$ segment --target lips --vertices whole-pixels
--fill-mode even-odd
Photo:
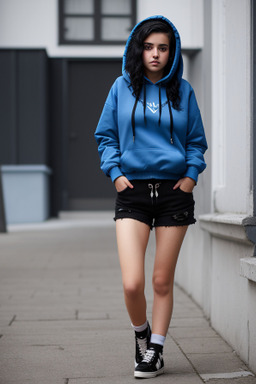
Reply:
[[[157,61],[153,61],[151,62],[149,63],[151,64],[161,64]]]

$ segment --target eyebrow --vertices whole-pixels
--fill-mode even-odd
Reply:
[[[144,42],[144,44],[151,45],[155,45],[152,43],[148,42]],[[167,46],[168,48],[168,44],[159,44],[159,46]]]

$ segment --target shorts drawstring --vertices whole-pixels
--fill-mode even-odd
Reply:
[[[160,183],[156,183],[158,184],[155,184],[155,196],[157,200],[158,195],[159,195],[157,190],[160,186]]]
[[[153,188],[154,188],[153,184],[150,184],[149,182],[148,187],[150,190],[150,194],[152,205],[153,203],[153,199],[154,195]]]
[[[148,187],[150,190],[150,194],[152,205],[154,202],[154,195],[156,199],[156,202],[159,195],[158,191],[157,191],[160,186],[160,183],[157,183],[153,185],[154,184],[149,183],[148,186]]]

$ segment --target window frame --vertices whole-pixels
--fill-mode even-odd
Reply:
[[[71,14],[65,15],[64,10],[64,0],[58,0],[58,10],[59,26],[58,30],[59,34],[59,45],[104,45],[102,46],[111,45],[122,45],[126,43],[126,40],[101,40],[101,23],[103,18],[106,17],[117,18],[117,19],[130,17],[131,22],[131,30],[136,23],[137,11],[137,0],[131,0],[131,14],[113,14],[101,15],[101,0],[94,0],[94,14]],[[79,18],[83,17],[94,18],[94,40],[68,40],[64,38],[64,25],[65,17],[75,17]]]

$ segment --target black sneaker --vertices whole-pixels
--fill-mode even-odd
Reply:
[[[135,369],[134,374],[135,378],[152,378],[164,373],[164,369],[163,352],[163,347],[157,344],[154,344],[150,343],[149,348],[147,350],[141,363],[139,363]]]
[[[135,368],[136,368],[138,364],[142,362],[144,356],[149,346],[151,335],[151,329],[149,323],[147,329],[142,332],[136,332],[135,330]]]

